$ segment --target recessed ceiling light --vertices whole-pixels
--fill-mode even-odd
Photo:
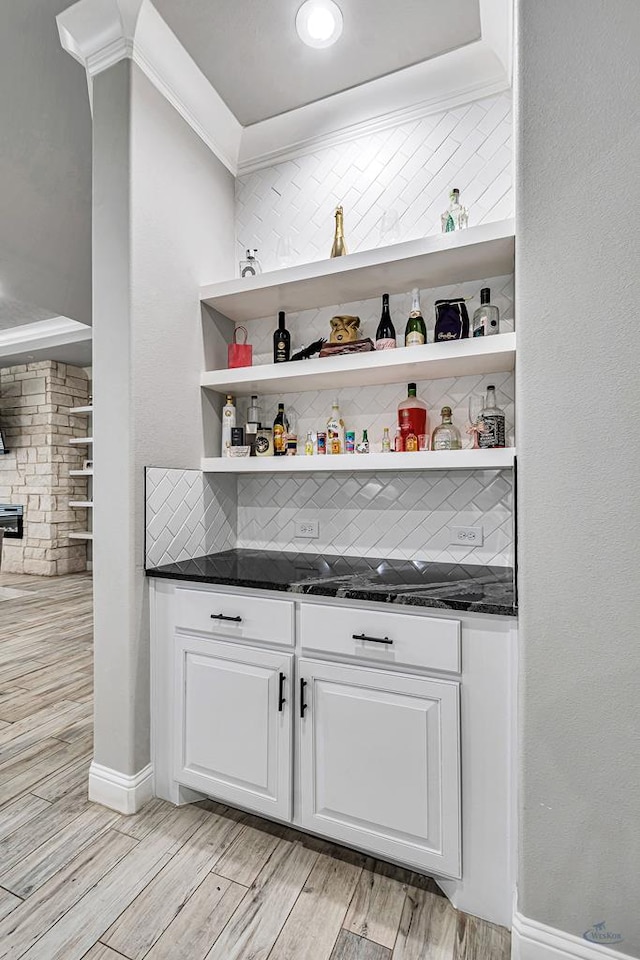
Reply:
[[[333,0],[306,0],[298,10],[296,17],[296,28],[300,37],[305,44],[318,48],[325,48],[335,43],[340,37],[343,27],[343,17],[340,9]]]

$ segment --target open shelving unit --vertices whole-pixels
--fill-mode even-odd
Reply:
[[[87,523],[91,528],[91,511],[93,507],[92,494],[92,481],[88,479],[89,488],[87,500],[70,500],[68,506],[73,509],[87,509]],[[91,529],[79,531],[73,531],[68,534],[69,539],[76,540],[93,541],[93,533]],[[93,442],[93,436],[73,437],[69,439],[69,444],[73,446],[91,446]],[[70,409],[70,413],[90,417],[93,413],[93,405],[86,405]],[[93,467],[88,469],[72,470],[68,471],[70,476],[92,478],[94,474]]]
[[[425,289],[513,273],[515,268],[515,225],[512,219],[472,227],[462,231],[423,238],[336,258],[263,273],[258,276],[208,285],[201,289],[201,301],[216,313],[236,323],[273,316],[280,310],[293,312],[372,299],[384,293],[400,293],[415,287]],[[208,371],[201,375],[201,390],[221,396],[277,395],[351,387],[365,387],[438,379],[486,375],[514,371],[516,360],[516,333],[503,333],[495,336],[413,346],[384,351]],[[497,470],[513,468],[516,448],[480,450],[463,450],[361,455],[227,458],[206,456],[202,462],[203,472],[220,474],[448,470]]]

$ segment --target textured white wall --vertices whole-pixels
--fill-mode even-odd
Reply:
[[[625,938],[616,949],[640,957],[640,753],[638,749],[638,679],[640,675],[638,557],[640,538],[640,458],[638,454],[640,329],[634,306],[638,278],[640,223],[638,212],[637,158],[640,154],[640,7],[636,0],[585,3],[581,0],[520,0],[519,52],[517,308],[519,339],[519,581],[522,693],[519,910],[528,917],[580,936],[598,921]]]
[[[94,81],[94,183],[95,443],[94,528],[96,692],[95,761],[126,774],[136,773],[149,761],[148,614],[143,566],[144,510],[143,467],[149,463],[197,467],[202,455],[202,415],[198,372],[205,367],[198,288],[206,279],[230,277],[233,270],[233,178],[142,73],[127,60],[98,75]]]
[[[345,212],[345,233],[350,252],[381,246],[380,219],[384,211],[395,210],[400,217],[401,239],[408,240],[440,232],[440,213],[447,207],[450,187],[458,187],[470,212],[470,225],[513,216],[512,133],[512,94],[503,93],[414,121],[239,177],[236,186],[236,259],[244,255],[245,249],[257,247],[265,270],[278,267],[277,248],[280,237],[289,237],[294,264],[328,258],[332,245],[335,206],[342,202]]]

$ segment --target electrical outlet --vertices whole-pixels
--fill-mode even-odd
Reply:
[[[294,522],[294,534],[296,538],[300,538],[315,539],[319,538],[319,521],[315,520],[298,520]]]
[[[452,527],[450,530],[450,545],[479,546],[483,546],[483,529],[480,525],[476,527]]]

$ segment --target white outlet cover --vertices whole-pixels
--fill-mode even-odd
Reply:
[[[483,528],[480,526],[473,526],[469,527],[455,526],[450,529],[450,545],[457,545],[469,547],[483,546]]]
[[[294,523],[294,534],[296,538],[315,539],[319,538],[319,520],[296,520]]]

